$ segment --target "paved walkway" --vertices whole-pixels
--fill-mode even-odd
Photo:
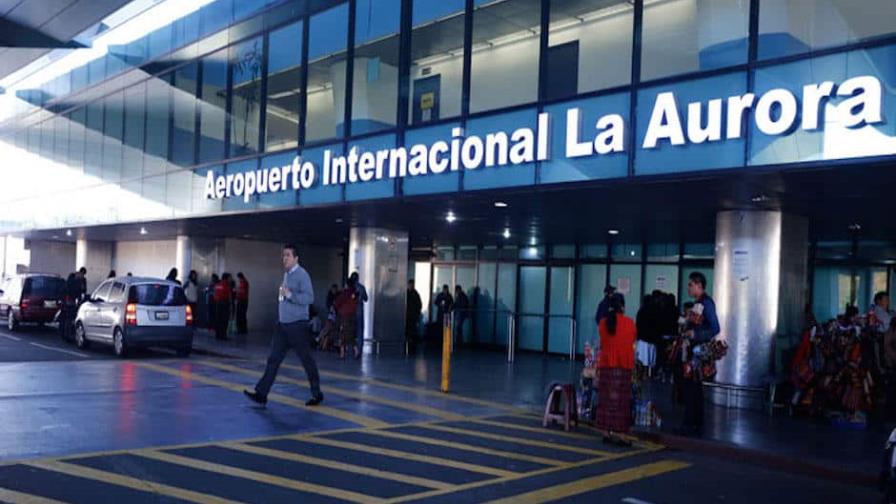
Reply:
[[[894,426],[872,421],[865,431],[839,431],[824,420],[790,416],[780,409],[773,415],[763,412],[722,408],[707,404],[706,432],[701,439],[680,438],[673,431],[680,423],[682,409],[672,404],[670,386],[655,382],[649,385],[648,394],[657,404],[663,419],[663,428],[643,431],[649,439],[678,448],[752,460],[759,464],[785,470],[854,482],[871,483],[877,476],[884,442]],[[537,415],[543,411],[546,388],[553,381],[575,382],[581,369],[581,362],[573,366],[564,358],[520,353],[513,364],[506,363],[504,353],[458,349],[454,357],[452,372],[456,379],[452,383],[452,393],[511,405]],[[441,358],[435,351],[408,357],[383,351],[380,356],[364,356],[360,366],[361,374],[375,379],[439,390]],[[266,334],[252,334],[241,342],[218,342],[200,336],[196,346],[218,353],[258,359],[267,355]],[[357,363],[334,358],[331,365],[357,373]]]

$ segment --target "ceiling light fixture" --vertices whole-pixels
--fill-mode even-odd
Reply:
[[[754,203],[761,203],[769,201],[769,197],[763,194],[759,194],[752,197],[751,196],[751,201]]]
[[[616,229],[610,229],[607,233],[614,236],[619,235],[620,231]]]
[[[849,225],[849,230],[854,231],[859,231],[862,229],[861,225],[857,223],[854,223]]]
[[[146,228],[141,226],[140,231],[139,230],[140,235],[147,235],[148,233],[147,229]]]
[[[446,216],[445,218],[448,223],[452,223],[456,221],[458,219],[457,218],[453,212],[449,211]]]
[[[71,229],[68,229],[65,234],[66,234],[67,237],[71,237],[72,235],[73,234]]]
[[[511,233],[509,229],[510,228],[505,228],[502,235],[505,239],[509,239],[511,237]]]
[[[494,204],[495,207],[500,208],[507,208],[508,206],[509,205],[505,202],[501,201],[496,201]]]

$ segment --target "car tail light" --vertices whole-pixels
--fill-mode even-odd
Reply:
[[[193,324],[193,316],[192,309],[190,305],[186,305],[186,325],[189,325],[188,326]]]
[[[20,310],[24,311],[25,310],[27,309],[29,305],[29,301],[25,299],[22,299],[20,302]]]
[[[136,304],[132,303],[126,304],[126,324],[128,325],[137,326],[137,309]]]

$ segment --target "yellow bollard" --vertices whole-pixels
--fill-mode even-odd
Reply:
[[[442,362],[442,368],[441,391],[445,393],[449,392],[450,374],[450,366],[452,338],[452,327],[450,321],[451,317],[446,315],[443,327],[443,339]]]

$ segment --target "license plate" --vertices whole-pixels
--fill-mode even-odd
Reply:
[[[55,301],[44,301],[44,307],[47,308],[56,308],[57,306],[57,302]]]
[[[166,311],[159,311],[155,312],[155,319],[158,320],[168,320],[169,318],[169,313]]]

